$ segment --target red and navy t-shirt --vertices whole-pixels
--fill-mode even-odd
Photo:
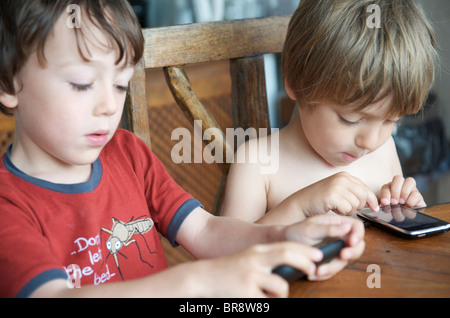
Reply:
[[[26,175],[11,163],[9,152],[0,159],[0,216],[2,223],[0,230],[0,297],[26,297],[43,284],[54,279],[69,278],[76,287],[139,278],[167,268],[167,264],[158,233],[168,238],[174,245],[178,229],[189,214],[201,204],[177,184],[169,175],[160,161],[141,140],[125,130],[118,130],[112,140],[106,145],[97,161],[93,163],[91,176],[88,182],[77,184],[55,184]]]

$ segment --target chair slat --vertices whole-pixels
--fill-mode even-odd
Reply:
[[[144,55],[146,68],[152,68],[206,62],[269,53],[281,53],[290,17],[287,15],[264,18],[199,23],[148,29],[143,31],[146,42],[146,47]]]
[[[234,151],[227,142],[223,132],[213,117],[205,108],[193,91],[189,80],[182,67],[174,66],[176,67],[166,67],[164,70],[169,87],[178,105],[192,123],[196,120],[200,120],[202,123],[202,133],[204,134],[207,129],[215,129],[216,134],[214,142],[216,146],[222,148],[222,162],[218,164],[224,173],[228,173],[230,164],[226,162],[226,156],[229,152],[228,156],[233,155]]]
[[[259,129],[260,128],[266,128],[270,127],[270,123],[268,109],[264,68],[264,60],[263,56],[254,56],[237,59],[231,59],[230,64],[232,83],[232,104],[233,120],[235,127],[240,127],[244,129],[251,128]],[[257,136],[251,136],[252,139]]]
[[[125,105],[122,117],[122,127],[132,132],[142,140],[151,148],[151,141],[148,117],[147,100],[145,86],[146,81],[144,65],[142,60],[136,65],[134,74],[129,85],[130,86]]]

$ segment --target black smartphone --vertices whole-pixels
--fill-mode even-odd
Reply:
[[[323,254],[323,260],[316,264],[317,266],[326,263],[339,256],[340,251],[345,247],[346,243],[341,239],[332,238],[328,238],[323,241],[315,246],[321,250]],[[279,275],[285,279],[290,283],[305,277],[307,276],[304,273],[290,266],[282,265],[275,268],[272,272]]]
[[[360,218],[376,226],[407,238],[418,238],[448,231],[450,228],[450,223],[436,218],[421,212],[417,210],[400,205],[387,205],[380,207],[380,212],[374,212],[369,208],[361,209],[357,214]],[[425,212],[427,208],[423,208],[418,210]]]

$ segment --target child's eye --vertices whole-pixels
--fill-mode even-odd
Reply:
[[[75,91],[85,91],[91,88],[92,88],[93,84],[92,83],[88,84],[80,84],[70,83],[70,84]]]
[[[129,91],[129,87],[127,86],[115,85],[115,88],[121,93],[127,93]]]
[[[387,120],[386,119],[385,124],[390,125],[395,125],[400,121],[398,120],[389,120],[391,119]]]
[[[353,126],[357,125],[360,121],[361,120],[356,121],[352,121],[348,120],[343,117],[339,115],[339,118],[341,122],[345,125],[349,126]]]

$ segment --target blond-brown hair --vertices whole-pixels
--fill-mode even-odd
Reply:
[[[342,105],[354,105],[359,110],[382,99],[388,95],[392,96],[392,107],[388,116],[400,116],[417,113],[424,104],[433,83],[438,59],[434,34],[431,26],[419,4],[413,0],[301,0],[300,4],[291,19],[283,51],[282,66],[284,81],[293,91],[299,103],[309,105],[323,101],[330,101]],[[372,4],[377,5],[381,12],[379,29],[371,22],[374,12],[368,6]]]

